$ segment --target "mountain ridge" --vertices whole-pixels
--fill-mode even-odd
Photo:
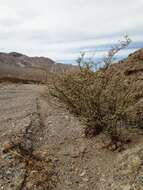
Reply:
[[[5,53],[1,52],[0,53],[0,78],[7,77],[5,78],[11,77],[9,78],[14,78],[16,77],[22,79],[20,80],[26,79],[32,81],[34,77],[35,82],[36,81],[43,81],[47,80],[47,77],[48,73],[59,73],[63,71],[64,70],[70,70],[77,69],[77,67],[72,65],[67,64],[57,63],[53,60],[47,57],[30,57],[26,55],[16,52]]]

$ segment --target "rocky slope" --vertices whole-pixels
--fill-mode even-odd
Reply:
[[[130,145],[126,145],[124,152],[112,152],[104,148],[104,146],[108,141],[103,134],[96,138],[88,139],[84,137],[83,128],[82,124],[65,110],[61,106],[56,100],[50,97],[47,92],[47,87],[42,85],[41,86],[37,85],[1,84],[0,89],[0,169],[0,189],[5,190],[29,190],[33,189],[40,190],[48,189],[63,190],[80,190],[84,189],[91,190],[114,190],[142,190],[143,183],[142,179],[143,175],[143,170],[142,166],[143,162],[143,151],[142,147],[143,143],[142,135],[135,135]]]
[[[19,67],[35,67],[48,69],[50,72],[54,72],[52,71],[56,70],[58,71],[60,69],[74,67],[71,65],[66,65],[61,63],[57,63],[51,59],[47,57],[30,57],[26,55],[24,55],[20,53],[14,52],[10,52],[12,53],[0,53],[0,65],[3,64],[8,64],[9,66],[13,65]]]
[[[44,57],[30,57],[16,52],[12,52],[10,53],[0,53],[0,78],[6,77],[9,78],[15,77],[16,78],[31,80],[38,81],[36,82],[42,81],[42,82],[47,80],[50,74],[49,73],[58,73],[64,70],[75,69],[76,69],[76,67],[71,65],[67,65],[59,63],[57,63],[54,61],[48,58]]]
[[[105,145],[109,143],[109,140],[102,134],[95,138],[89,139],[85,138],[82,125],[78,119],[74,117],[65,110],[62,105],[49,95],[47,86],[43,85],[25,84],[15,84],[1,83],[0,86],[0,169],[0,190],[49,190],[47,189],[63,190],[143,190],[143,138],[142,133],[136,133],[132,135],[131,143],[125,145],[124,150],[120,152],[117,150],[113,152],[105,148]],[[110,73],[120,72],[126,76],[134,77],[135,78],[142,83],[142,49],[134,54],[129,56],[128,60],[121,62],[117,65],[113,65],[108,72]],[[141,95],[138,100],[140,100],[140,105],[142,105],[141,101],[142,97]]]

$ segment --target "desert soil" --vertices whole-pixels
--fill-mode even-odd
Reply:
[[[84,137],[84,127],[80,121],[69,113],[53,98],[51,98],[48,92],[48,87],[43,85],[23,84],[4,84],[4,83],[0,85],[0,190],[28,190],[35,189],[42,190],[46,189],[65,190],[143,190],[143,146],[142,137],[139,137],[133,142],[122,152],[112,152],[104,148],[103,138],[105,140],[104,134],[96,138],[88,139]],[[45,182],[44,178],[53,184],[52,187],[48,187]],[[27,159],[39,163],[34,165],[30,165]],[[47,173],[46,167],[49,167],[49,173]],[[39,179],[38,179],[35,173],[38,173]],[[49,178],[45,178],[45,175],[49,175]],[[39,180],[38,184],[35,180]],[[40,179],[41,175],[43,179]],[[46,174],[44,173],[46,169]]]

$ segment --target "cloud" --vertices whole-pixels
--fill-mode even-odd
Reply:
[[[11,1],[7,0],[0,0],[0,51],[18,51],[30,55],[48,56],[56,60],[68,60],[75,59],[78,55],[78,51],[85,49],[100,49],[104,52],[110,44],[116,43],[125,34],[129,34],[136,46],[132,48],[132,50],[137,48],[142,47],[143,37],[143,13],[142,9],[143,5],[143,0],[122,0],[118,1],[112,0],[69,0],[71,1],[63,0],[19,0],[15,0]]]

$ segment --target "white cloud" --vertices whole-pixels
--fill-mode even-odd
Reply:
[[[121,38],[124,34],[128,33],[134,41],[143,41],[143,13],[142,9],[143,5],[143,0],[122,0],[118,1],[112,0],[19,0],[0,0],[0,51],[19,51],[31,55],[41,55],[48,56],[56,60],[71,59],[75,58],[78,54],[76,50],[82,48],[86,48],[91,46],[95,46],[95,49],[98,45],[107,44],[111,44]]]

